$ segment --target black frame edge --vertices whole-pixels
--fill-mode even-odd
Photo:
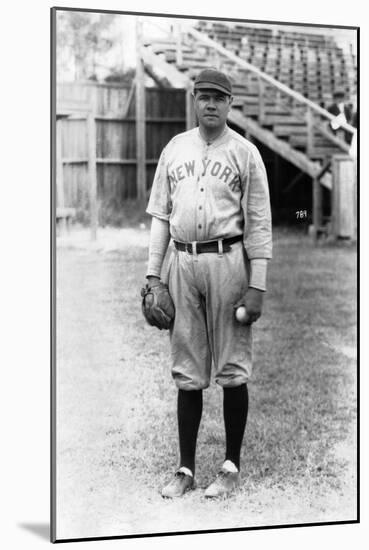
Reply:
[[[77,11],[97,13],[110,13],[123,15],[140,16],[161,17],[165,17],[179,19],[187,19],[206,20],[210,19],[215,21],[238,22],[248,22],[258,24],[281,25],[303,26],[304,27],[308,26],[322,28],[320,27],[329,28],[347,29],[354,30],[359,28],[356,26],[341,25],[335,24],[313,23],[300,23],[292,21],[273,21],[261,19],[254,19],[223,17],[211,17],[203,15],[182,15],[170,13],[162,13],[140,12],[133,11],[87,8],[83,8],[59,6],[56,6],[50,9],[56,10],[71,11]]]
[[[56,8],[50,8],[50,164],[50,273],[50,542],[56,542],[56,320],[56,303],[55,299],[56,295],[56,239],[55,200],[56,178]]]

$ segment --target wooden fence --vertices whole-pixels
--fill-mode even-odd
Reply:
[[[136,176],[137,164],[135,110],[135,97],[134,88],[110,83],[102,84],[85,82],[59,84],[57,88],[57,105],[70,102],[83,102],[93,110],[96,128],[97,199],[100,223],[109,223],[116,219],[126,200],[137,198]],[[64,206],[75,208],[80,221],[88,221],[90,217],[88,170],[88,158],[89,154],[86,115],[77,113],[59,120],[61,144],[59,148],[61,159],[64,196]],[[174,135],[186,129],[186,90],[174,89],[146,88],[146,190],[150,189],[160,153],[162,149]]]

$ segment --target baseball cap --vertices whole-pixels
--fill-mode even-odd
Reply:
[[[217,70],[213,69],[203,69],[197,76],[194,82],[194,90],[203,89],[215,89],[220,91],[228,95],[232,95],[232,85],[228,77],[223,73]]]

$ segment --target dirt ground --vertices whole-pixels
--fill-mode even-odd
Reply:
[[[355,520],[356,512],[356,254],[354,246],[325,244],[314,247],[307,236],[280,230],[274,235],[274,257],[269,269],[269,285],[264,314],[255,327],[255,361],[253,378],[249,385],[250,408],[242,459],[242,486],[230,499],[214,502],[205,501],[203,490],[217,471],[223,458],[222,394],[214,384],[204,393],[204,414],[199,434],[197,460],[198,489],[178,501],[165,501],[160,496],[160,488],[177,466],[177,436],[175,420],[176,390],[171,379],[168,335],[146,325],[141,315],[139,292],[144,280],[147,256],[148,230],[142,227],[99,231],[98,241],[91,244],[87,230],[75,231],[57,238],[57,358],[56,378],[57,396],[57,539],[188,531]]]

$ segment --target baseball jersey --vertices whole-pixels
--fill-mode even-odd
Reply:
[[[198,127],[177,135],[167,145],[163,150],[158,163],[147,209],[148,214],[169,221],[171,237],[175,240],[183,242],[204,241],[243,235],[244,245],[249,258],[272,258],[271,218],[268,183],[265,168],[259,152],[253,144],[227,126],[222,135],[212,142],[208,143],[202,137]]]

